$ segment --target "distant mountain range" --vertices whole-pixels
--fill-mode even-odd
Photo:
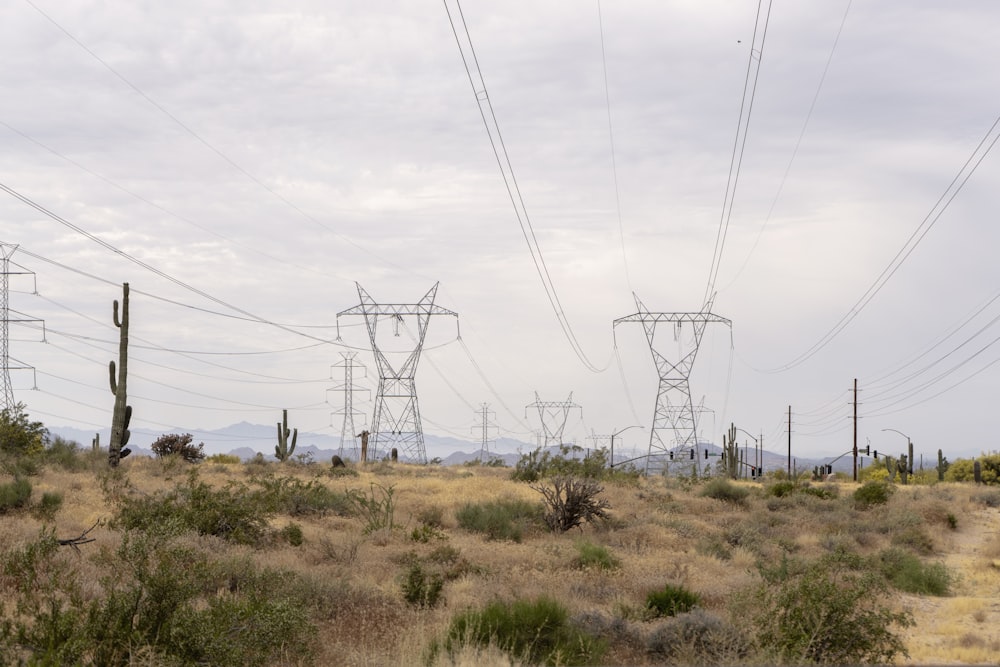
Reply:
[[[174,430],[167,433],[179,434],[190,433],[196,443],[204,442],[206,454],[233,454],[246,461],[261,453],[266,459],[272,459],[277,438],[276,427],[241,422],[223,428],[209,431],[191,430]],[[460,465],[480,458],[481,448],[479,443],[425,433],[425,450],[429,460],[439,459],[442,465]],[[332,456],[341,454],[340,437],[326,434],[299,432],[294,456],[306,457],[313,461],[329,461]],[[537,445],[509,438],[501,438],[490,443],[488,456],[502,459],[506,465],[513,466],[520,459],[521,455],[535,450]],[[88,447],[98,434],[101,446],[106,447],[110,439],[110,428],[97,432],[57,426],[49,427],[50,433]],[[150,445],[165,432],[145,429],[132,429],[129,445],[135,455],[154,456]],[[761,461],[765,470],[784,469],[787,465],[787,455],[764,450]],[[644,456],[648,449],[615,447],[615,464]],[[809,459],[797,458],[794,463],[797,470],[811,470],[814,466],[829,463],[830,459]],[[703,458],[705,449],[709,452],[708,464],[714,466],[722,449],[714,444],[702,443],[700,452]],[[832,463],[834,471],[852,472],[852,457],[842,457]],[[357,460],[357,452],[349,450],[342,453],[346,459]],[[750,449],[747,460],[752,460],[754,452]],[[579,451],[581,457],[586,454],[584,449]],[[641,468],[642,462],[636,461],[637,466]]]

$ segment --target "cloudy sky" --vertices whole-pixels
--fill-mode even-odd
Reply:
[[[361,318],[336,315],[360,303],[357,282],[379,303],[415,303],[439,281],[436,304],[459,314],[432,318],[416,381],[425,432],[476,441],[484,402],[496,435],[531,441],[541,425],[530,403],[573,399],[565,436],[578,442],[634,425],[621,438],[639,448],[647,442],[659,380],[641,326],[611,322],[636,312],[634,292],[651,312],[698,312],[714,292],[713,312],[733,322],[708,326],[690,382],[702,437],[718,443],[730,421],[784,452],[791,406],[793,451],[800,456],[836,456],[852,447],[852,382],[858,378],[859,444],[901,453],[908,435],[927,458],[940,447],[953,457],[992,449],[1000,375],[997,200],[1000,156],[989,150],[997,135],[1000,4],[990,1],[774,2],[765,33],[749,0],[598,2],[516,0],[468,2],[461,8],[524,206],[513,206],[444,4],[432,2],[13,0],[0,6],[0,242],[18,245],[10,271],[32,270],[36,277],[10,275],[12,319],[44,319],[46,334],[28,323],[10,326],[12,364],[36,369],[10,371],[16,398],[47,425],[97,430],[111,423],[107,364],[118,352],[110,305],[131,284],[129,389],[134,428],[208,430],[243,421],[273,425],[284,407],[299,430],[340,434],[344,353],[356,351],[355,383],[373,390],[378,378]],[[382,323],[380,345],[391,352],[412,346],[415,322]],[[737,141],[739,126],[752,50],[761,55],[746,140]],[[660,327],[656,345],[668,356],[684,352],[692,331]],[[726,197],[735,145],[743,145],[734,197]],[[373,393],[358,390],[354,407],[371,415]]]

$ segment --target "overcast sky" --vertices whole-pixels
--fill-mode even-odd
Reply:
[[[343,353],[358,351],[355,382],[374,390],[378,377],[361,319],[335,315],[360,303],[356,281],[379,303],[415,303],[439,281],[436,304],[459,314],[432,318],[416,379],[425,432],[477,440],[481,404],[488,403],[493,435],[531,441],[540,427],[534,401],[574,401],[565,436],[576,441],[637,425],[620,436],[631,446],[647,446],[659,379],[640,325],[611,323],[636,311],[633,291],[652,312],[701,311],[717,257],[713,312],[733,322],[708,326],[690,381],[703,438],[718,443],[730,421],[784,452],[791,406],[793,452],[800,456],[834,456],[852,448],[852,382],[859,379],[859,444],[902,453],[907,434],[926,457],[995,451],[995,407],[1000,391],[1000,318],[997,208],[1000,155],[986,150],[997,136],[1000,2],[774,2],[762,49],[754,1],[634,2],[468,1],[462,9],[544,267],[587,363],[577,356],[560,327],[503,180],[443,4],[434,2],[13,0],[0,7],[0,183],[53,215],[0,191],[0,242],[20,245],[11,259],[37,277],[11,276],[11,318],[42,318],[47,331],[12,324],[10,356],[37,371],[10,371],[16,398],[48,426],[107,429],[113,404],[106,364],[118,355],[111,303],[131,284],[129,390],[134,428],[208,430],[243,421],[272,425],[286,407],[292,427],[339,435]],[[758,46],[761,65],[730,217],[722,215],[751,49]],[[690,343],[690,329],[660,328],[658,345],[668,357]],[[380,346],[407,349],[416,325],[408,320],[396,333],[384,323]],[[373,392],[357,391],[354,407],[371,415]],[[729,219],[720,253],[715,255],[722,220]]]

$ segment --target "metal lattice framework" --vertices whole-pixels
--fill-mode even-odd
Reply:
[[[340,352],[342,360],[332,366],[335,368],[343,368],[343,382],[327,391],[338,391],[344,393],[343,409],[336,410],[331,414],[343,416],[339,450],[338,455],[342,457],[345,455],[345,447],[351,451],[356,460],[360,460],[360,449],[357,437],[354,420],[354,416],[365,416],[362,412],[355,411],[353,407],[353,395],[355,391],[370,391],[366,388],[354,386],[353,373],[356,368],[365,370],[365,366],[359,363],[355,364],[356,352]]]
[[[613,328],[625,323],[639,323],[643,327],[659,377],[659,383],[645,472],[669,470],[670,463],[693,462],[695,471],[700,473],[700,454],[697,433],[697,420],[690,390],[690,377],[705,329],[709,323],[721,323],[731,327],[731,321],[710,312],[711,300],[707,303],[704,311],[691,313],[679,312],[650,312],[635,294],[637,313],[613,320]],[[667,357],[655,337],[657,325],[670,324],[674,329],[673,341],[681,344],[675,360]],[[689,343],[684,344],[683,329],[689,327],[693,333]]]
[[[548,447],[553,445],[557,446],[563,444],[562,437],[570,411],[574,409],[580,409],[582,414],[582,407],[572,402],[572,391],[566,401],[542,401],[536,390],[535,395],[535,402],[526,406],[525,413],[526,418],[528,409],[533,408],[537,409],[542,429],[543,441],[542,446]]]
[[[10,343],[9,334],[9,327],[11,323],[23,324],[28,323],[42,323],[42,340],[46,339],[43,320],[30,318],[9,308],[9,278],[13,275],[28,275],[35,276],[33,272],[26,270],[16,271],[11,269],[11,264],[23,269],[9,259],[18,248],[18,244],[0,244],[0,358],[3,389],[1,410],[13,411],[17,404],[14,395],[10,374],[11,370],[34,370],[34,368],[10,357],[9,350]],[[11,312],[22,317],[11,317]]]
[[[338,313],[337,317],[360,314],[364,318],[379,374],[379,380],[372,423],[372,437],[369,455],[373,458],[384,456],[394,447],[404,461],[426,464],[427,459],[415,385],[415,375],[430,319],[434,315],[448,315],[458,317],[457,313],[434,304],[439,282],[435,284],[416,304],[379,304],[356,282],[361,304]],[[405,358],[397,368],[380,347],[376,336],[380,320],[389,319],[393,324],[396,336],[404,317],[415,317],[418,325],[413,348],[406,352],[392,354]]]

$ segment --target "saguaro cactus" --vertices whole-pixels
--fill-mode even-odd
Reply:
[[[939,449],[937,454],[938,458],[938,462],[936,468],[938,477],[938,481],[944,481],[944,476],[949,466],[947,459],[943,456],[941,448]]]
[[[910,472],[907,454],[902,455],[897,463],[897,468],[899,472],[902,484],[906,485],[908,482],[908,475]]]
[[[974,480],[977,485],[982,483],[981,461],[975,460],[973,464],[973,470]]]
[[[728,433],[723,435],[723,459],[727,476],[731,479],[737,479],[739,475],[739,458],[738,447],[736,443],[736,427],[732,423]]]
[[[129,283],[123,283],[123,294],[120,313],[118,300],[113,301],[113,322],[120,331],[119,356],[116,375],[116,363],[113,359],[109,365],[110,388],[115,397],[109,451],[109,465],[116,468],[121,460],[131,452],[125,447],[130,437],[129,425],[132,412],[132,407],[127,405],[127,358],[129,315]]]
[[[909,475],[913,475],[913,466],[914,462],[913,447],[912,441],[908,441],[908,448],[907,469]]]
[[[895,482],[895,478],[897,471],[897,461],[892,457],[888,455],[884,455],[884,461],[887,471],[889,475],[889,481],[893,483]]]
[[[297,428],[289,432],[287,425],[287,409],[282,410],[282,423],[277,423],[278,443],[275,449],[275,456],[279,461],[284,462],[291,456],[295,449],[297,438]],[[290,434],[292,436],[291,441],[287,440]]]

